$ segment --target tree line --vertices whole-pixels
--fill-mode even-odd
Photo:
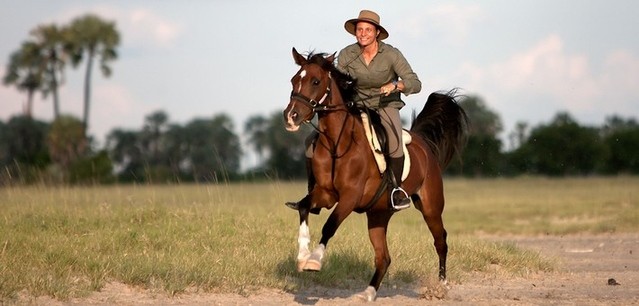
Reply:
[[[475,177],[514,176],[524,174],[534,175],[563,176],[612,175],[625,174],[634,175],[639,174],[639,125],[635,118],[624,118],[618,115],[609,115],[601,127],[585,126],[581,125],[567,112],[559,112],[547,123],[531,127],[525,122],[521,121],[517,123],[514,130],[508,134],[511,150],[505,151],[503,141],[497,137],[503,128],[499,115],[488,108],[480,97],[473,96],[462,99],[461,104],[469,116],[470,120],[468,141],[461,157],[447,169],[447,173]]]
[[[231,118],[225,114],[214,115],[208,118],[196,118],[183,125],[170,123],[168,114],[162,110],[146,115],[142,128],[135,130],[115,128],[107,135],[104,147],[97,149],[87,144],[82,133],[83,127],[81,120],[70,116],[62,116],[51,123],[34,119],[25,115],[14,116],[6,122],[0,122],[0,185],[41,182],[48,183],[77,183],[84,184],[122,182],[168,183],[189,182],[224,182],[237,180],[290,179],[300,178],[304,175],[303,144],[304,133],[290,133],[285,130],[280,112],[269,117],[253,116],[245,125],[248,145],[262,161],[257,167],[242,171],[240,165],[243,154],[243,146]]]
[[[138,182],[155,183],[201,182],[223,182],[239,180],[290,179],[305,179],[304,153],[304,139],[312,129],[308,124],[298,133],[286,132],[280,111],[269,115],[254,115],[245,122],[242,132],[246,139],[243,143],[232,119],[226,114],[213,115],[207,118],[196,118],[184,124],[171,123],[167,112],[157,111],[146,116],[142,128],[129,130],[116,128],[109,133],[103,148],[95,149],[84,141],[82,121],[71,116],[62,116],[51,123],[36,120],[25,115],[14,116],[5,123],[0,120],[0,185],[37,182],[60,183],[84,183]],[[498,135],[503,130],[500,116],[488,108],[480,97],[470,96],[462,99],[460,103],[469,116],[469,132],[466,146],[461,156],[448,167],[446,174],[450,176],[487,177],[527,175],[571,176],[639,174],[639,125],[635,119],[611,115],[601,127],[582,126],[568,112],[558,112],[550,122],[529,128],[526,123],[520,122],[509,138],[514,149],[506,152]],[[257,165],[250,169],[241,169],[242,156],[250,153],[257,157]]]

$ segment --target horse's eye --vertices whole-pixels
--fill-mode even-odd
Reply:
[[[314,79],[312,83],[312,84],[316,86],[320,84],[320,80],[318,79]]]

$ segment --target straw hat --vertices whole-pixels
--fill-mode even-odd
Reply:
[[[379,40],[383,40],[389,36],[389,34],[380,24],[380,18],[378,14],[372,11],[368,10],[362,10],[357,18],[348,20],[345,22],[344,27],[348,33],[353,34],[351,35],[356,35],[355,31],[356,25],[358,22],[362,21],[370,23],[376,26],[380,33],[378,37]]]

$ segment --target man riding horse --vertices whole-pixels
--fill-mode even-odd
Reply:
[[[376,112],[379,116],[386,135],[388,164],[391,171],[390,182],[393,188],[390,195],[391,209],[400,210],[410,207],[411,200],[401,186],[402,180],[402,172],[405,160],[402,143],[402,126],[399,111],[405,104],[401,99],[400,93],[407,95],[420,92],[421,88],[421,83],[416,74],[400,51],[396,48],[383,42],[389,35],[386,29],[380,25],[380,15],[368,10],[362,10],[357,18],[348,20],[344,24],[346,31],[355,36],[357,41],[341,50],[338,55],[337,62],[338,69],[356,79],[356,96],[346,99],[352,99],[358,107]],[[308,180],[308,191],[310,192],[315,184],[315,179],[311,165],[314,149],[314,142],[318,135],[315,131],[307,139],[306,160]],[[289,202],[285,205],[298,210],[299,202]]]

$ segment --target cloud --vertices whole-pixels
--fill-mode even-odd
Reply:
[[[142,8],[124,9],[106,5],[97,5],[86,7],[75,7],[64,12],[59,20],[65,24],[74,18],[90,12],[98,15],[107,20],[112,20],[116,21],[116,27],[123,37],[124,43],[135,47],[143,46],[158,47],[164,48],[173,46],[183,31],[183,26],[154,12],[153,9]]]
[[[515,91],[528,91],[533,90],[539,94],[546,94],[568,103],[572,100],[587,101],[598,95],[601,89],[594,78],[588,63],[588,59],[585,55],[577,54],[572,55],[566,54],[561,38],[557,35],[553,34],[538,43],[529,50],[514,55],[504,63],[497,64],[490,68],[490,74],[502,87]]]
[[[182,27],[176,23],[172,22],[161,17],[146,9],[138,9],[128,12],[127,11],[123,24],[123,28],[129,33],[131,33],[131,39],[135,41],[152,39],[151,40],[155,45],[163,47],[171,46],[174,42],[182,30]]]
[[[457,77],[468,79],[466,88],[486,95],[488,103],[492,103],[498,110],[505,110],[507,114],[518,116],[514,120],[518,120],[541,117],[541,113],[564,111],[578,115],[590,121],[619,112],[636,116],[638,109],[636,105],[639,95],[639,58],[630,52],[622,50],[611,50],[601,63],[593,63],[594,59],[580,53],[572,54],[568,53],[560,36],[556,34],[551,34],[528,49],[512,55],[504,61],[482,66],[472,63],[465,63],[457,73]]]
[[[396,27],[398,33],[404,33],[414,38],[419,37],[432,37],[436,35],[444,38],[448,43],[458,45],[463,43],[466,39],[476,23],[484,20],[486,15],[481,6],[474,4],[467,5],[453,4],[441,4],[434,7],[428,7],[421,11],[409,13],[407,17],[400,21]]]

